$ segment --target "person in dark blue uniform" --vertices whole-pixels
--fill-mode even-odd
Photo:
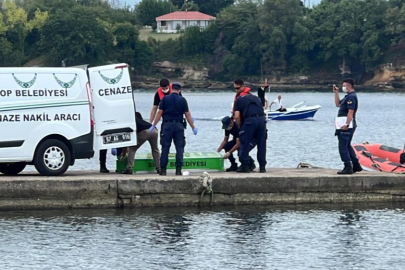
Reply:
[[[235,110],[235,120],[238,127],[240,127],[240,140],[241,144],[239,150],[239,159],[242,164],[238,169],[237,172],[244,173],[250,173],[250,164],[249,153],[252,148],[251,144],[253,141],[257,143],[257,157],[260,167],[260,173],[266,173],[266,147],[267,133],[265,116],[261,100],[256,96],[249,94],[236,99],[234,108]]]
[[[362,168],[356,155],[351,144],[352,139],[355,131],[357,127],[356,118],[356,113],[358,109],[358,99],[356,93],[354,89],[354,79],[346,79],[343,81],[343,85],[342,89],[344,93],[347,93],[344,98],[340,101],[339,92],[339,88],[335,86],[333,88],[335,95],[335,103],[338,108],[339,106],[338,117],[345,117],[346,123],[338,129],[336,131],[335,135],[338,136],[339,146],[339,151],[341,159],[344,164],[344,169],[337,174],[351,174],[362,171]]]
[[[160,164],[161,166],[160,175],[166,175],[167,173],[168,157],[172,141],[173,141],[176,148],[176,175],[182,175],[183,158],[185,143],[185,137],[184,132],[185,128],[183,124],[183,116],[185,115],[186,119],[196,136],[199,130],[194,125],[192,117],[190,113],[186,99],[180,96],[181,85],[178,83],[172,83],[172,94],[164,97],[159,106],[159,111],[150,130],[151,133],[155,129],[157,124],[163,116],[163,129],[161,133],[161,140],[162,150]]]
[[[238,166],[235,158],[232,154],[239,149],[240,145],[240,141],[239,136],[240,130],[235,123],[231,117],[227,116],[222,119],[223,128],[225,131],[225,135],[223,140],[217,150],[219,152],[225,149],[224,159],[228,159],[231,163],[231,167],[225,170],[229,172],[237,171]],[[253,171],[256,167],[253,160],[249,155],[250,163],[250,170]],[[229,139],[232,134],[232,140]],[[253,143],[252,148],[256,145]]]

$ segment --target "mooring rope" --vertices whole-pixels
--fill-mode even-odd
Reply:
[[[205,194],[210,195],[211,195],[210,200],[210,204],[208,205],[212,206],[213,201],[214,197],[214,194],[212,186],[213,179],[212,178],[207,172],[204,172],[199,178],[202,183],[202,185],[204,189],[201,194],[200,199],[200,206],[201,208],[203,203],[202,201]]]
[[[308,163],[302,162],[298,164],[297,169],[300,168],[311,168],[318,169],[322,169],[322,167],[316,166]]]

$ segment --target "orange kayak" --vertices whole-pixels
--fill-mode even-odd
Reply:
[[[370,170],[377,170],[385,172],[401,173],[405,173],[405,164],[400,164],[400,156],[403,152],[403,150],[379,144],[358,144],[352,145],[359,159],[359,163],[361,164],[363,168]]]

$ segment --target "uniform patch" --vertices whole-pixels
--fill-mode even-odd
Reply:
[[[346,103],[349,105],[353,103],[354,102],[350,100]]]

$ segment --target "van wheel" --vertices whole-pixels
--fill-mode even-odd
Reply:
[[[55,139],[50,139],[41,143],[37,150],[36,154],[34,158],[34,163],[35,167],[40,174],[46,176],[56,176],[61,175],[66,172],[69,166],[71,159],[71,154],[69,149],[66,144],[59,140]]]
[[[6,175],[16,175],[23,171],[26,166],[26,163],[2,163],[4,164],[0,164],[0,172]]]

